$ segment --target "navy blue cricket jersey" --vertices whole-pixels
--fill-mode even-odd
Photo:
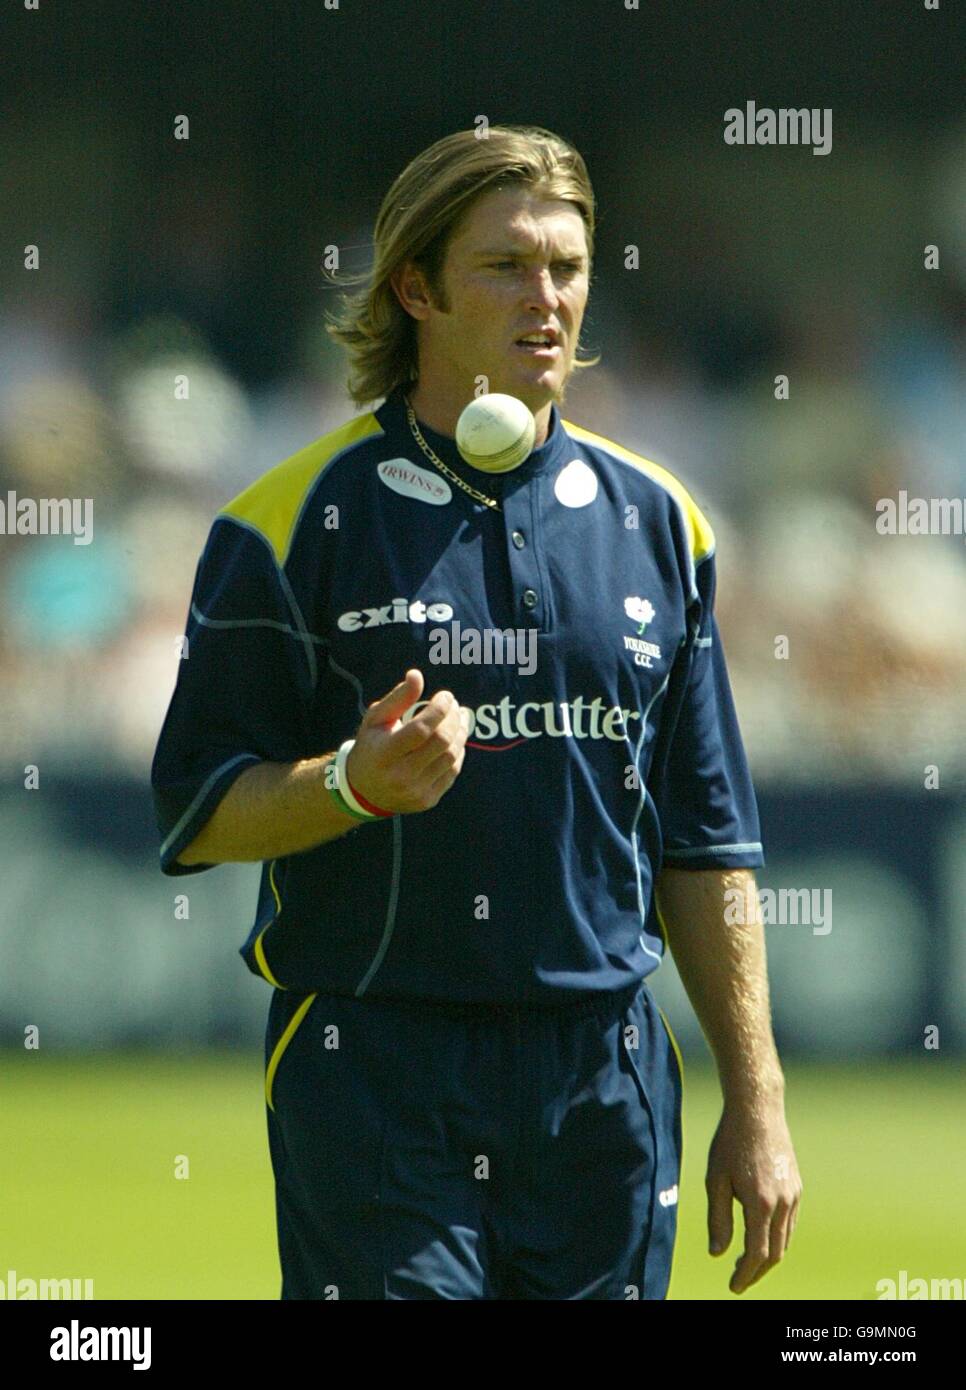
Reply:
[[[513,1003],[624,988],[657,968],[665,945],[653,900],[653,880],[662,864],[695,868],[759,867],[763,862],[757,811],[714,614],[715,566],[712,528],[680,482],[656,464],[552,414],[547,440],[520,468],[497,479],[465,464],[451,439],[420,425],[427,444],[469,485],[501,500],[501,511],[486,507],[447,479],[417,445],[399,388],[375,411],[353,419],[265,473],[217,514],[197,568],[186,631],[188,644],[155,754],[152,775],[164,873],[181,876],[211,867],[176,862],[241,772],[262,760],[287,762],[328,753],[355,734],[365,708],[418,666],[425,678],[424,700],[445,687],[471,714],[463,771],[434,809],[359,824],[337,840],[264,864],[255,922],[241,952],[251,970],[277,987],[374,996]]]

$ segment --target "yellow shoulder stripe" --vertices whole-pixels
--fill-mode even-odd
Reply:
[[[278,566],[284,565],[303,503],[313,484],[331,463],[348,448],[383,433],[374,413],[368,413],[323,436],[270,469],[226,505],[218,515],[232,517],[249,525],[262,534],[271,546]]]
[[[579,440],[602,449],[630,464],[649,476],[669,493],[680,506],[687,527],[693,560],[697,562],[714,549],[715,542],[713,531],[709,522],[681,482],[671,473],[661,466],[604,437],[564,420],[562,424],[567,433]]]

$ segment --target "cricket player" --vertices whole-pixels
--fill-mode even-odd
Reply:
[[[453,133],[417,157],[392,184],[376,221],[374,267],[329,329],[350,355],[350,395],[359,406],[378,403],[270,470],[217,514],[196,572],[183,661],[152,765],[163,873],[186,876],[232,860],[263,864],[257,914],[241,955],[272,990],[265,1049],[267,1122],[275,1182],[283,1299],[664,1299],[670,1278],[681,1165],[681,1060],[645,980],[670,948],[715,1058],[724,1102],[706,1173],[711,1253],[729,1247],[735,1199],[744,1214],[744,1242],[729,1287],[740,1294],[784,1257],[802,1190],[784,1114],[784,1082],[771,1031],[762,921],[725,922],[727,889],[746,890],[762,857],[757,811],[714,614],[715,542],[708,520],[672,473],[560,417],[569,376],[594,364],[577,358],[592,271],[595,199],[581,155],[543,128],[511,126]],[[464,462],[454,438],[464,406],[485,392],[509,393],[529,406],[538,428],[530,457],[499,476]]]

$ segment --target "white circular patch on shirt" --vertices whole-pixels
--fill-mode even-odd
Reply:
[[[588,505],[595,500],[598,490],[598,479],[596,473],[582,459],[574,459],[563,468],[555,480],[554,489],[555,496],[564,505],[571,508],[580,508]]]

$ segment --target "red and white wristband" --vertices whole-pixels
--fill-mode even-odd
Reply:
[[[347,768],[347,757],[354,745],[355,739],[349,739],[342,743],[333,761],[336,771],[336,787],[331,789],[337,800],[346,811],[360,819],[369,820],[391,818],[395,813],[381,809],[370,802],[350,785]]]

